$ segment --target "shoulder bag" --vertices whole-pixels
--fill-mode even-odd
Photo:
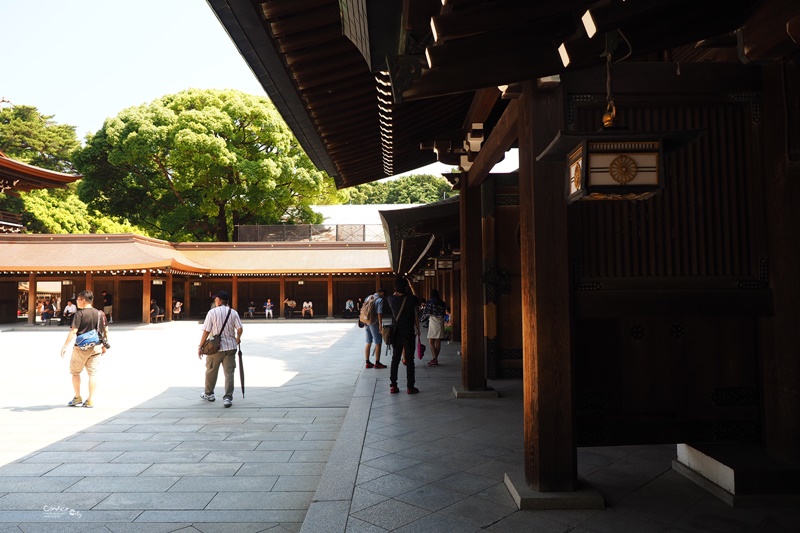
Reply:
[[[218,334],[208,336],[201,349],[201,353],[205,355],[210,355],[216,353],[220,351],[221,341],[221,335],[226,325],[231,312],[230,306],[228,312],[221,328]]]
[[[402,304],[400,309],[396,315],[392,312],[392,324],[390,325],[383,326],[382,332],[382,336],[385,343],[390,345],[394,343],[395,323],[397,317],[401,315],[406,302],[406,296],[404,296]]]

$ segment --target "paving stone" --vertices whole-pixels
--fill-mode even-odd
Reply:
[[[201,477],[183,477],[172,486],[168,490],[178,492],[245,492],[268,491],[273,490],[279,476],[260,476],[256,477],[240,476],[213,477],[207,476]]]
[[[204,509],[216,494],[215,492],[130,492],[126,493],[118,492],[110,495],[94,508],[98,510],[181,510]]]
[[[306,511],[312,502],[313,492],[277,492],[261,491],[259,492],[221,492],[216,495],[206,508],[213,509],[288,510],[293,509]]]
[[[67,492],[163,492],[168,490],[178,482],[181,478],[175,476],[169,477],[144,476],[142,477],[112,476],[113,477],[86,477],[75,483],[64,491]]]
[[[43,492],[60,492],[80,481],[83,477],[77,476],[57,477],[53,476],[45,477],[13,476],[0,476],[0,493],[9,493],[14,492],[19,493],[32,492],[30,493]]]

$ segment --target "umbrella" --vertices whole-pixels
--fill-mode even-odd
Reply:
[[[240,344],[238,348],[239,366],[239,370],[241,390],[243,398],[245,397],[245,378],[243,364],[241,347]]]

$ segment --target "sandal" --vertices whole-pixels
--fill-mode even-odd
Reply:
[[[438,360],[436,359],[431,359],[427,364],[427,366],[438,366]]]

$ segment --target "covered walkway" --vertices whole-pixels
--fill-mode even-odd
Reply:
[[[0,389],[0,524],[15,531],[112,531],[431,532],[587,532],[654,531],[796,532],[800,511],[793,501],[775,502],[771,508],[733,509],[670,469],[675,446],[579,448],[579,476],[603,495],[608,509],[571,511],[518,511],[505,485],[504,474],[521,467],[523,444],[520,380],[492,381],[501,398],[455,400],[451,388],[460,380],[459,344],[445,344],[440,367],[417,367],[418,396],[388,394],[388,370],[363,369],[363,332],[346,322],[276,322],[246,326],[243,344],[248,388],[243,400],[237,385],[233,409],[199,400],[203,369],[192,350],[200,333],[197,323],[184,322],[113,329],[113,349],[104,359],[96,409],[66,408],[71,392],[66,362],[56,356],[66,332],[54,328],[3,330],[5,365],[17,378]]]

